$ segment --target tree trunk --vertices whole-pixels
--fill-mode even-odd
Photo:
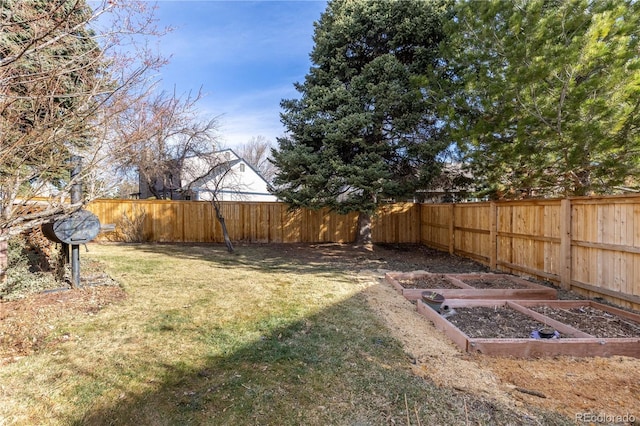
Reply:
[[[360,246],[368,250],[373,250],[373,247],[371,231],[371,217],[369,213],[365,212],[359,212],[358,218],[357,233],[355,242],[357,246]]]
[[[55,268],[55,273],[57,281],[62,282],[65,280],[66,270],[66,265],[68,265],[70,260],[69,249],[69,245],[65,243],[61,243],[60,250],[57,256]]]
[[[213,201],[213,205],[216,213],[216,217],[221,226],[223,233],[225,244],[229,253],[234,252],[234,248],[230,239],[226,225],[225,220],[219,207],[217,203]]]

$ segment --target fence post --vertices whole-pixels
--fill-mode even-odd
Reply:
[[[560,257],[559,261],[560,271],[560,287],[565,290],[570,290],[571,286],[572,272],[572,255],[571,251],[572,233],[572,209],[570,199],[566,198],[561,200],[560,211]]]
[[[497,240],[497,226],[498,220],[497,213],[498,211],[496,202],[490,202],[490,210],[489,214],[490,226],[489,233],[490,231],[490,245],[489,262],[489,266],[491,270],[497,270],[497,260],[498,256],[497,249],[498,251]]]
[[[455,204],[453,203],[449,205],[449,251],[450,255],[455,253],[455,211],[454,213]]]

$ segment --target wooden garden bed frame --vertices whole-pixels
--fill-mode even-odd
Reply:
[[[591,301],[579,300],[545,300],[539,301],[525,300],[511,301],[505,300],[449,299],[444,302],[449,308],[482,306],[489,307],[496,307],[506,306],[547,324],[554,328],[561,333],[572,337],[556,339],[514,338],[472,338],[468,336],[433,309],[419,299],[417,303],[417,311],[430,321],[459,347],[463,350],[470,353],[480,353],[493,356],[503,356],[521,358],[564,355],[579,357],[590,357],[595,356],[608,357],[616,355],[640,358],[640,337],[626,338],[597,338],[563,323],[559,322],[527,308],[537,306],[547,306],[553,308],[561,308],[590,307],[610,313],[640,323],[640,315]]]
[[[461,274],[445,274],[431,273],[424,271],[415,271],[410,273],[390,272],[385,274],[385,280],[407,299],[412,301],[421,299],[422,293],[428,291],[441,294],[447,299],[473,299],[496,300],[545,300],[557,298],[557,289],[533,283],[518,277],[506,274],[483,273]],[[407,289],[400,284],[399,280],[414,280],[427,277],[442,277],[460,289]],[[478,279],[489,280],[494,279],[511,280],[516,288],[510,289],[479,289],[467,284],[462,280],[471,280]]]

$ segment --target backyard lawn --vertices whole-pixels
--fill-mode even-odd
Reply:
[[[379,281],[383,269],[408,270],[441,266],[442,262],[428,265],[430,251],[404,251],[380,246],[372,253],[345,246],[241,245],[230,255],[221,245],[91,244],[82,257],[83,264],[91,264],[91,275],[85,280],[101,284],[80,290],[57,292],[0,304],[0,425],[65,424],[160,425],[212,424],[337,425],[571,424],[570,416],[507,397],[504,391],[478,390],[443,379],[445,370],[454,377],[467,369],[472,376],[480,367],[446,342],[430,362],[416,355],[390,326],[393,316],[382,311],[389,305],[400,315],[413,315],[410,304]],[[449,273],[482,270],[477,264],[457,258],[449,260]],[[384,298],[395,298],[393,304],[382,303]],[[102,268],[110,279],[94,272]],[[487,379],[489,372],[480,372],[479,377]],[[431,370],[433,375],[416,373]]]

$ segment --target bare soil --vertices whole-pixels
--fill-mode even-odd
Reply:
[[[640,323],[624,318],[618,316],[608,312],[588,306],[572,308],[568,309],[542,306],[528,308],[537,312],[599,338],[627,338],[640,337]]]
[[[464,333],[471,338],[529,338],[532,332],[544,328],[545,324],[538,321],[533,318],[511,308],[503,306],[498,307],[469,307],[455,308],[453,314],[446,319],[453,324]]]
[[[117,285],[106,285],[105,277],[100,277],[102,285],[73,289],[62,289],[45,293],[33,295],[20,300],[5,302],[0,302],[0,367],[4,364],[15,361],[34,352],[59,343],[73,339],[73,335],[62,330],[54,328],[52,324],[61,318],[83,315],[94,315],[109,304],[120,301],[126,298],[126,293]]]
[[[507,278],[500,278],[484,279],[481,278],[477,279],[467,279],[461,280],[465,283],[477,289],[507,289],[524,288],[526,287],[514,281]]]
[[[441,275],[435,275],[433,276],[426,276],[414,279],[406,279],[398,280],[399,284],[404,288],[411,289],[461,289]]]
[[[556,411],[572,418],[581,413],[634,417],[636,425],[640,425],[640,359],[627,357],[595,358],[558,357],[535,359],[514,359],[464,353],[415,310],[415,306],[384,282],[384,273],[391,271],[406,272],[423,270],[434,273],[465,273],[488,272],[485,267],[472,261],[417,245],[380,245],[369,251],[348,245],[332,244],[309,245],[297,244],[270,244],[268,250],[278,252],[279,258],[288,258],[301,264],[327,264],[343,270],[364,286],[363,294],[368,305],[386,324],[391,332],[403,345],[414,374],[440,385],[503,403],[523,411],[528,411],[535,407]],[[20,301],[0,303],[0,365],[73,336],[65,335],[63,330],[51,330],[48,324],[63,312],[90,316],[109,303],[120,303],[127,296],[117,285],[93,287],[32,296]],[[559,297],[565,299],[581,299],[579,295],[559,290]]]

